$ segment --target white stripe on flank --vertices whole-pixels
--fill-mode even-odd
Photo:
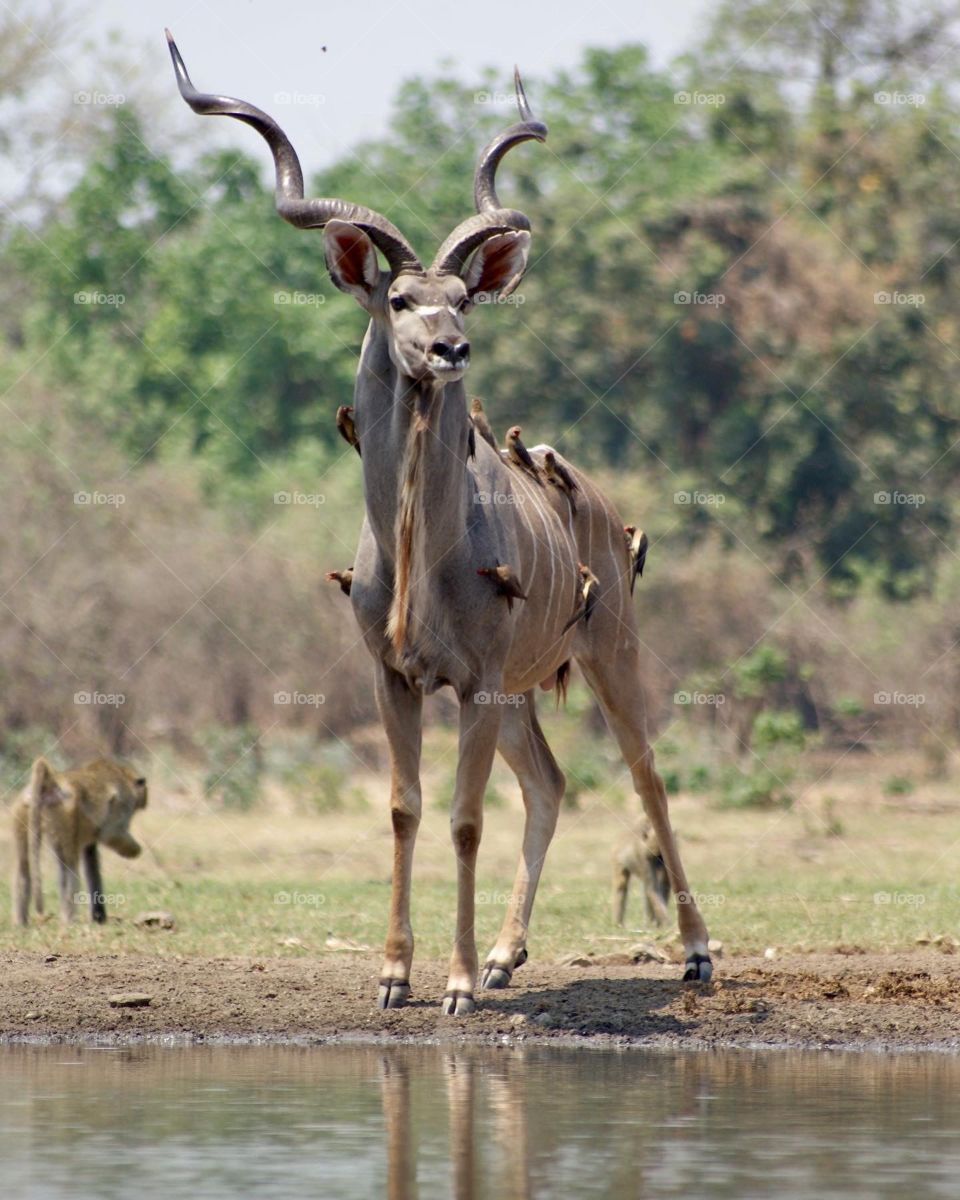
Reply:
[[[616,565],[618,558],[612,538],[612,523],[607,519],[606,524],[607,541],[611,564]],[[620,577],[618,573],[614,578],[616,582],[617,608],[617,618],[621,620],[622,608],[622,588],[620,585]]]
[[[542,490],[534,487],[528,483],[527,485],[533,497],[536,509],[541,521],[550,558],[551,578],[548,596],[548,604],[544,619],[546,628],[551,628],[551,616],[555,601],[559,610],[562,599],[556,587],[556,567],[560,549],[557,539],[557,532],[552,524],[551,518],[555,515],[550,507]]]
[[[551,572],[550,587],[548,595],[548,605],[546,613],[546,627],[551,628],[550,618],[552,613],[555,591],[556,569],[556,562],[557,552],[553,537],[553,533],[548,524],[544,515],[541,510],[541,518],[544,522],[544,526],[550,543],[550,560]]]
[[[532,586],[532,582],[536,577],[536,573],[538,561],[538,550],[536,536],[533,539],[533,563],[531,573],[531,580],[527,585],[528,589]]]

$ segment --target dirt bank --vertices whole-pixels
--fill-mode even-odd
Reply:
[[[167,1034],[184,1041],[368,1038],[480,1040],[510,1038],[562,1039],[571,1037],[666,1046],[730,1046],[767,1045],[960,1049],[960,959],[919,952],[895,955],[809,955],[775,961],[747,958],[722,963],[713,986],[683,986],[674,967],[644,966],[563,967],[531,962],[518,971],[508,992],[482,994],[478,1013],[467,1019],[443,1018],[437,1005],[446,979],[441,962],[418,964],[410,1007],[385,1014],[373,1007],[379,966],[375,955],[344,955],[323,959],[168,959],[129,956],[43,956],[14,952],[0,956],[0,1040],[155,1040]],[[117,993],[143,993],[151,997],[148,1007],[111,1008],[110,997]]]

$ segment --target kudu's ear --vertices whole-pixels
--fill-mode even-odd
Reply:
[[[361,230],[349,222],[333,219],[324,226],[324,244],[326,264],[333,283],[342,291],[353,296],[361,305],[366,306],[379,282],[380,270],[374,245],[370,238]]]
[[[509,295],[519,284],[525,272],[530,245],[530,233],[525,231],[517,231],[497,235],[482,243],[469,262],[463,277],[470,300]]]

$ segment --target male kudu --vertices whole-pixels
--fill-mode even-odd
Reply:
[[[475,175],[475,212],[449,235],[426,270],[401,232],[379,213],[338,199],[304,199],[300,160],[274,119],[242,100],[197,93],[171,38],[170,47],[181,95],[196,113],[233,116],[257,129],[271,147],[276,171],[276,205],[281,217],[301,228],[323,228],[327,267],[336,286],[354,297],[370,318],[357,375],[353,415],[361,448],[366,514],[354,563],[350,601],[375,664],[375,690],[392,760],[391,809],[395,842],[391,909],[378,1004],[387,1009],[407,1002],[414,943],[409,914],[413,852],[421,814],[420,762],[423,696],[451,686],[459,699],[459,759],[450,815],[458,884],[456,933],[443,1012],[459,1015],[474,1011],[478,966],[474,930],[475,868],[482,827],[484,790],[498,748],[519,779],[526,815],[521,859],[504,924],[484,968],[481,987],[504,988],[526,955],[527,931],[539,876],[556,823],[565,781],[537,720],[534,689],[555,685],[558,669],[575,657],[602,708],[656,833],[678,905],[679,925],[686,952],[686,979],[709,980],[712,971],[704,923],[690,894],[668,817],[666,793],[647,740],[636,628],[630,593],[631,563],[620,516],[579,470],[576,513],[563,493],[510,466],[483,438],[473,438],[462,379],[470,359],[462,320],[474,301],[508,295],[523,277],[530,245],[529,222],[522,213],[501,207],[495,188],[495,172],[505,152],[522,141],[546,139],[546,127],[533,119],[517,77],[521,121],[499,134],[483,151]],[[580,602],[579,563],[589,564],[603,591],[590,620],[565,628]],[[511,565],[527,597],[511,605],[479,568]],[[532,451],[541,467],[548,446]],[[377,249],[389,265],[381,270]]]

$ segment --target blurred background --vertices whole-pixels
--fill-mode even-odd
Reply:
[[[370,665],[347,602],[323,572],[351,564],[362,511],[359,459],[336,435],[334,411],[350,400],[364,317],[325,277],[320,234],[299,233],[275,216],[267,148],[239,123],[197,120],[179,100],[161,31],[169,23],[199,88],[238,95],[271,111],[298,144],[312,194],[342,196],[382,210],[427,255],[470,209],[473,162],[491,132],[512,120],[511,71],[516,60],[550,139],[512,154],[501,172],[501,196],[528,212],[535,233],[529,273],[513,303],[476,309],[470,324],[476,355],[468,380],[499,432],[519,421],[528,444],[548,440],[597,478],[652,542],[638,597],[651,713],[669,786],[716,806],[784,808],[838,763],[870,763],[879,792],[903,798],[930,779],[949,784],[960,730],[958,521],[960,165],[958,6],[878,0],[637,4],[495,4],[476,10],[378,4],[347,12],[310,5],[58,3],[12,0],[0,10],[0,505],[0,775],[9,797],[37,752],[64,763],[101,751],[168,768],[218,807],[248,809],[281,792],[291,806],[349,807],[358,777],[375,777],[386,765],[372,700]],[[588,693],[576,681],[568,710],[551,721],[575,806],[618,771],[611,747],[582,735],[600,725]],[[454,710],[442,695],[429,708],[440,738]]]

